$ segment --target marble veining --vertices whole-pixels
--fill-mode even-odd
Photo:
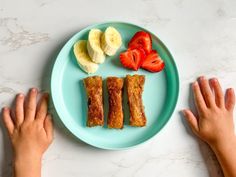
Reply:
[[[47,33],[35,32],[31,32],[26,30],[23,26],[18,23],[18,19],[16,18],[9,17],[5,18],[0,18],[0,29],[1,33],[0,40],[1,44],[4,45],[8,46],[10,49],[11,50],[16,50],[24,46],[29,46],[40,42],[44,42],[49,40],[50,39],[48,34]]]
[[[5,87],[0,85],[0,94],[5,93],[12,94],[16,94],[17,92],[13,89],[9,87]]]
[[[145,18],[141,20],[143,26],[145,26],[145,27],[149,25],[150,24],[159,24],[164,25],[169,22],[170,22],[171,19],[167,18],[162,18],[158,16],[154,15],[147,17],[145,17]]]

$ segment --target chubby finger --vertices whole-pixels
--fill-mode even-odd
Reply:
[[[235,104],[235,96],[234,89],[232,88],[230,88],[226,90],[226,91],[225,106],[227,110],[232,111],[233,111]]]
[[[210,87],[208,80],[203,76],[202,75],[199,79],[199,83],[201,90],[201,92],[206,103],[207,107],[211,107],[211,106],[215,105],[214,95],[213,94]]]
[[[37,106],[36,119],[43,123],[43,122],[47,115],[48,107],[48,97],[49,97],[48,93],[44,93],[41,97]]]
[[[193,130],[193,132],[197,134],[199,130],[198,124],[198,120],[197,119],[192,112],[193,111],[191,111],[187,109],[186,109],[182,111],[184,116],[192,130]]]
[[[36,88],[32,88],[32,90],[31,88],[28,94],[27,99],[25,103],[25,121],[31,121],[35,119],[36,110],[37,94],[38,92]]]
[[[52,118],[50,114],[48,114],[45,119],[44,122],[44,128],[45,130],[49,141],[52,142],[53,138],[53,128],[54,130],[53,122]]]
[[[199,86],[198,82],[195,81],[192,85],[192,88],[194,97],[194,101],[199,114],[201,114],[201,112],[203,112],[207,107],[206,108],[206,104],[205,102]]]
[[[15,120],[16,126],[20,126],[24,120],[24,95],[20,93],[20,95],[19,93],[16,97],[15,106]]]
[[[219,82],[216,78],[214,78],[210,80],[211,87],[214,91],[215,95],[215,101],[217,106],[219,107],[223,107],[224,105],[224,97],[222,89]]]
[[[2,110],[2,115],[4,124],[9,134],[12,135],[14,130],[14,124],[10,114],[10,109],[6,107],[5,106]]]

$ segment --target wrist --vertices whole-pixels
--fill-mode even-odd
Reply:
[[[24,166],[26,166],[30,168],[41,167],[41,165],[42,157],[40,156],[34,155],[36,156],[22,155],[15,155],[14,162],[15,167],[24,168]]]
[[[17,162],[25,162],[30,163],[37,162],[41,162],[42,156],[42,155],[34,153],[35,154],[29,153],[19,153],[15,152],[14,157],[14,161]]]
[[[15,156],[14,163],[14,171],[15,177],[23,177],[21,176],[28,177],[40,177],[41,175],[41,157],[37,157],[21,156]]]
[[[236,148],[236,137],[234,134],[233,136],[227,137],[226,137],[222,140],[212,144],[209,144],[213,151],[216,153],[228,152],[232,150],[235,150]]]

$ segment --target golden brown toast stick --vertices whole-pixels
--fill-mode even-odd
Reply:
[[[108,128],[114,128],[119,129],[123,128],[124,117],[123,112],[122,102],[123,88],[124,82],[122,78],[114,77],[108,77],[107,80],[107,86],[109,98],[109,103],[108,122]]]
[[[127,91],[128,97],[128,101],[130,112],[130,120],[129,124],[132,126],[134,126],[141,127],[146,125],[146,117],[144,112],[144,108],[142,98],[143,89],[145,81],[145,76],[141,75],[132,75],[134,76],[127,75],[126,77]]]
[[[102,77],[98,76],[94,76],[92,77],[88,77],[83,80],[87,95],[88,103],[87,125],[89,127],[98,126],[102,126],[104,123],[104,115],[103,104],[102,81]]]

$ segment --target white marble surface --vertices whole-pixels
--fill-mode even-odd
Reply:
[[[204,74],[210,77],[215,76],[220,78],[224,88],[231,87],[236,88],[236,0],[119,0],[115,1],[107,0],[70,0],[17,0],[0,0],[0,106],[9,105],[17,92],[26,92],[30,87],[35,86],[43,90],[49,90],[49,82],[50,72],[55,56],[64,43],[76,32],[88,25],[99,22],[116,20],[131,22],[143,26],[157,34],[162,41],[166,44],[172,53],[178,66],[181,81],[179,100],[175,111],[171,119],[162,131],[150,141],[133,149],[122,151],[107,151],[94,148],[77,140],[58,123],[55,127],[55,140],[45,155],[43,162],[43,177],[55,177],[139,177],[143,176],[154,177],[171,177],[175,176],[188,177],[207,177],[211,173],[214,177],[221,176],[214,157],[204,144],[198,142],[192,135],[179,114],[180,109],[189,106],[189,84],[198,76]],[[11,173],[11,150],[4,131],[0,128],[0,177],[9,177]]]

